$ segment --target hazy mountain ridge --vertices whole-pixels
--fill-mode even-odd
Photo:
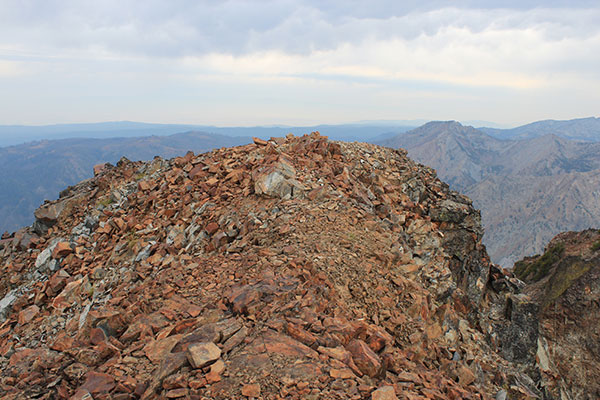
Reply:
[[[600,218],[600,191],[593,188],[600,187],[600,143],[587,143],[568,139],[551,134],[527,139],[499,140],[479,130],[451,122],[432,122],[405,134],[380,143],[388,146],[406,148],[411,157],[436,169],[439,175],[455,189],[469,196],[482,212],[482,222],[486,231],[484,241],[493,260],[507,267],[524,256],[540,252],[545,244],[555,235],[565,230],[581,230],[597,225]]]
[[[239,137],[254,137],[268,138],[272,136],[284,136],[288,133],[301,134],[305,132],[318,131],[322,132],[333,139],[350,141],[355,140],[363,141],[374,140],[379,136],[391,136],[412,129],[421,124],[409,124],[411,121],[384,121],[380,122],[331,125],[323,124],[311,126],[277,126],[221,127],[205,125],[175,124],[160,124],[124,121],[110,122],[71,124],[63,124],[39,126],[0,125],[0,146],[11,146],[39,140],[52,140],[82,138],[93,139],[124,138],[155,136],[165,136],[188,131],[198,131],[221,135]]]
[[[592,142],[600,141],[600,118],[590,117],[568,120],[544,120],[509,129],[503,129],[484,127],[478,129],[490,135],[502,139],[524,139],[542,136],[550,134],[573,140],[594,141]]]

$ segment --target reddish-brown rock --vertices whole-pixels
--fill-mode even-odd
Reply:
[[[144,351],[147,357],[153,362],[157,363],[164,359],[167,354],[172,350],[181,338],[181,334],[168,337],[151,341],[144,347]]]
[[[88,391],[92,394],[100,393],[104,392],[108,392],[115,387],[115,383],[114,378],[110,375],[93,371],[91,371],[86,374],[85,381],[79,389],[84,389]]]
[[[345,347],[352,355],[352,359],[361,372],[371,377],[377,376],[383,372],[383,366],[379,357],[376,353],[371,350],[367,344],[361,340],[353,340]]]
[[[196,343],[189,346],[187,350],[187,356],[189,361],[193,368],[201,368],[212,363],[217,360],[218,360],[221,355],[221,349],[211,342],[207,342],[203,343]]]
[[[384,386],[372,392],[371,399],[374,400],[397,400],[397,398],[394,387],[392,386]]]
[[[111,165],[107,163],[102,163],[100,164],[94,165],[93,170],[94,176],[100,175],[100,174],[108,169],[108,165]]]
[[[259,398],[259,397],[261,393],[261,388],[259,384],[253,383],[255,384],[247,384],[242,387],[241,391],[242,395],[251,398]]]
[[[168,398],[180,398],[188,396],[188,389],[186,388],[178,388],[180,389],[176,389],[170,390],[165,393],[165,397]]]
[[[35,305],[31,305],[19,313],[18,320],[19,324],[23,325],[31,321],[39,312],[39,307]]]
[[[265,146],[269,143],[268,142],[259,138],[255,137],[253,137],[253,142],[258,145],[261,146]]]

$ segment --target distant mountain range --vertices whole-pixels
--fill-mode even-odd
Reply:
[[[124,137],[165,136],[188,131],[198,131],[229,136],[259,137],[264,138],[282,136],[290,132],[298,135],[318,131],[334,140],[353,141],[380,141],[408,131],[426,123],[426,120],[371,120],[348,124],[301,126],[286,126],[282,125],[243,127],[220,127],[205,125],[177,124],[160,124],[124,121],[95,123],[63,124],[40,126],[0,125],[0,147],[19,144],[39,140],[51,140],[71,138],[87,138],[102,139]],[[590,141],[600,141],[600,118],[590,117],[563,121],[550,120],[540,121],[510,129],[501,129],[498,124],[486,121],[463,121],[463,125],[472,125],[491,136],[500,139],[516,139],[531,138],[551,134],[570,139]]]
[[[388,137],[414,128],[423,124],[417,124],[410,121],[399,121],[363,122],[353,124],[302,126],[266,126],[244,127],[219,127],[203,125],[163,124],[158,124],[124,121],[112,122],[76,124],[66,124],[39,126],[0,125],[0,147],[5,146],[16,145],[38,140],[51,140],[71,138],[91,138],[98,139],[155,136],[165,136],[188,131],[197,131],[221,135],[250,137],[254,136],[264,138],[283,136],[290,132],[298,135],[318,131],[334,140],[355,141],[365,141]]]
[[[456,122],[432,122],[409,132],[378,143],[407,149],[409,156],[436,169],[441,179],[449,183],[452,188],[468,195],[482,212],[482,220],[485,231],[484,242],[493,261],[505,266],[512,266],[513,262],[525,256],[541,252],[544,246],[554,235],[566,230],[579,230],[600,226],[600,142],[589,143],[567,139],[568,132],[563,130],[563,138],[553,133],[535,136],[543,131],[542,125],[564,129],[567,125],[582,126],[582,120],[568,121],[546,121],[528,125],[535,128],[526,132],[525,127],[511,139],[500,140],[472,127],[464,126]],[[599,119],[592,118],[584,120],[587,127],[600,123]],[[594,136],[590,128],[586,134],[589,140],[600,138],[600,134]]]

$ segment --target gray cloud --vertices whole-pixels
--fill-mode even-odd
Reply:
[[[0,83],[9,96],[0,97],[0,121],[30,123],[131,119],[154,121],[227,124],[337,122],[364,119],[485,119],[513,123],[545,118],[568,118],[597,112],[600,79],[600,5],[596,1],[473,1],[323,0],[319,1],[285,0],[259,1],[135,0],[0,0]]]
[[[566,2],[562,1],[520,1],[498,2],[464,1],[434,1],[425,3],[418,1],[359,1],[355,0],[303,1],[280,0],[270,1],[202,1],[180,0],[166,1],[150,0],[142,2],[129,0],[81,1],[50,0],[42,2],[5,1],[0,16],[0,51],[5,57],[10,49],[47,56],[80,51],[128,56],[171,57],[198,55],[214,52],[242,54],[266,50],[277,50],[300,54],[335,48],[346,43],[357,43],[364,40],[401,38],[409,40],[422,35],[432,35],[448,26],[464,28],[476,33],[492,27],[499,29],[525,29],[533,26],[542,27],[550,41],[574,36],[583,37],[597,33],[600,28],[599,12],[575,12],[579,10],[596,6],[593,1]],[[562,12],[555,7],[568,7],[572,11]],[[435,11],[445,7],[445,12]]]

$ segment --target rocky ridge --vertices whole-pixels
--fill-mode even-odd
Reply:
[[[536,385],[539,374],[530,341],[537,340],[537,325],[530,323],[528,302],[519,300],[521,283],[490,263],[481,241],[480,217],[468,198],[452,191],[436,177],[435,172],[406,158],[406,152],[365,144],[332,142],[317,134],[256,141],[252,144],[166,160],[157,158],[147,163],[122,160],[116,164],[95,167],[95,177],[65,190],[57,201],[46,204],[36,211],[37,223],[0,240],[0,366],[2,370],[0,393],[4,398],[141,399],[162,398],[218,399],[241,398],[288,399],[476,399],[533,398],[545,395]],[[518,333],[526,327],[533,334],[523,338]],[[507,320],[507,304],[513,312]]]

